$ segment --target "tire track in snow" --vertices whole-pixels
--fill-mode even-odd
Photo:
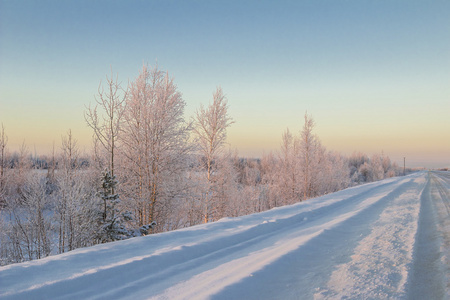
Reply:
[[[414,184],[404,185],[401,193],[395,196],[373,224],[371,232],[363,238],[351,254],[349,262],[339,265],[332,274],[326,288],[315,294],[315,299],[358,299],[384,299],[393,298],[398,299],[406,298],[408,274],[413,257],[412,256],[420,208],[420,201],[417,196],[426,190],[426,179],[422,176],[414,180]]]
[[[450,299],[450,215],[449,211],[450,191],[450,174],[447,172],[429,172],[430,181],[428,191],[422,202],[423,210],[419,224],[419,229],[415,251],[415,258],[412,275],[410,293],[410,299],[419,299],[423,296],[433,295],[433,299]]]
[[[408,290],[408,299],[444,299],[445,289],[443,273],[441,269],[441,254],[439,236],[436,221],[436,212],[433,206],[433,202],[440,200],[434,199],[433,194],[440,194],[439,190],[443,187],[437,184],[437,178],[432,174],[428,174],[428,182],[421,196],[421,205],[413,257],[414,259],[411,266]]]
[[[436,175],[439,173],[431,173],[430,176],[431,176],[431,180],[432,182],[440,196],[440,199],[447,212],[447,217],[450,217],[450,194],[448,190],[444,185],[442,181],[446,181],[450,180],[450,178],[446,176],[440,176]]]

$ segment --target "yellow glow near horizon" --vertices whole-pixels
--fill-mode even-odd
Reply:
[[[389,111],[366,110],[355,112],[351,110],[334,112],[329,110],[309,111],[316,123],[315,132],[327,150],[340,152],[347,155],[360,151],[369,155],[383,152],[389,156],[398,160],[405,156],[435,161],[440,159],[445,164],[450,156],[450,133],[446,111],[417,105],[409,108],[407,114]],[[54,145],[56,153],[60,150],[62,138],[70,128],[82,152],[90,152],[92,132],[83,119],[85,104],[79,101],[76,105],[69,107],[41,107],[37,105],[31,109],[25,110],[18,106],[10,104],[3,106],[0,112],[0,120],[3,124],[9,140],[8,145],[10,152],[18,151],[24,142],[31,153],[50,154]],[[261,112],[252,113],[239,111],[239,102],[235,99],[230,99],[230,115],[237,121],[228,129],[228,142],[232,150],[237,149],[240,156],[257,157],[279,149],[283,132],[288,128],[294,134],[298,134],[302,127],[304,111],[293,112],[287,108],[265,114]],[[191,117],[186,114],[186,120]]]

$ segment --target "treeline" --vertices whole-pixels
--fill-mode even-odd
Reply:
[[[112,75],[100,84],[95,102],[86,109],[85,119],[93,131],[93,151],[88,154],[81,154],[76,141],[69,129],[57,152],[45,157],[32,156],[24,145],[18,153],[9,154],[7,148],[7,136],[3,127],[0,133],[0,265],[35,259],[79,248],[135,236],[167,231],[218,220],[224,217],[234,217],[262,211],[340,190],[349,186],[399,175],[399,169],[384,155],[367,156],[359,153],[349,157],[327,150],[313,132],[314,122],[311,116],[305,114],[302,128],[296,135],[287,130],[282,136],[280,150],[257,159],[241,158],[226,146],[227,129],[235,121],[229,116],[227,99],[220,87],[216,89],[208,106],[201,106],[192,118],[184,119],[185,103],[173,80],[167,72],[144,66],[135,80],[125,87]]]

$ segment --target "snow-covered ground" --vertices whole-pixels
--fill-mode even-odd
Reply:
[[[243,217],[224,219],[218,222],[193,227],[181,230],[86,248],[36,261],[0,267],[0,299],[148,299],[368,299],[449,299],[450,199],[449,201],[450,175],[443,172],[421,172],[348,189],[301,203]]]

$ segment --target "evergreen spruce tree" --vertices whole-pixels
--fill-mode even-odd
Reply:
[[[130,212],[121,213],[117,207],[121,200],[118,194],[114,193],[116,189],[117,182],[109,171],[105,170],[102,174],[102,188],[98,195],[102,200],[101,209],[99,214],[100,216],[100,228],[99,239],[101,243],[125,239],[131,237],[128,231],[125,227],[124,222],[132,219]]]

